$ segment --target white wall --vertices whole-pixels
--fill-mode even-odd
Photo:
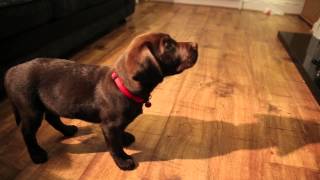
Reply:
[[[159,1],[168,2],[179,3],[192,4],[207,5],[218,6],[235,8],[239,8],[255,10],[264,11],[266,8],[271,9],[272,12],[277,13],[279,13],[300,14],[302,10],[304,3],[305,0],[152,0],[155,1]]]
[[[278,12],[279,13],[284,12],[282,13],[296,14],[300,14],[302,11],[305,0],[243,0],[243,8],[246,9],[259,10],[263,11],[267,8],[271,9],[272,11],[276,13]]]

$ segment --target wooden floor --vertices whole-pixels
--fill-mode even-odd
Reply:
[[[30,161],[19,130],[16,126],[10,108],[6,102],[0,104],[0,179],[87,179],[126,179],[130,180],[137,179],[149,180],[164,179],[188,179],[192,180],[213,179],[227,180],[232,179],[300,179],[320,179],[320,108],[284,49],[277,39],[277,30],[306,32],[310,29],[296,16],[266,16],[258,12],[200,6],[176,5],[161,3],[146,3],[137,6],[135,14],[122,26],[91,44],[73,57],[76,61],[90,64],[111,65],[123,51],[134,36],[147,31],[158,31],[167,32],[180,41],[196,41],[199,45],[199,60],[196,66],[180,75],[168,78],[152,93],[152,107],[144,111],[128,129],[136,136],[136,142],[125,150],[139,162],[138,169],[125,172],[118,169],[107,151],[99,126],[78,120],[63,119],[65,123],[78,125],[80,130],[76,137],[64,138],[44,121],[38,133],[38,137],[42,146],[49,152],[49,161],[42,165],[34,165]]]

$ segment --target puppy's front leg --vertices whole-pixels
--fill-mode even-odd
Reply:
[[[123,170],[131,170],[135,168],[135,163],[132,157],[126,154],[123,149],[122,144],[122,139],[123,133],[120,128],[119,128],[115,126],[102,123],[101,126],[106,142],[110,147],[110,152],[112,157],[119,168]]]

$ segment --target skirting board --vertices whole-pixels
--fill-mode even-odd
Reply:
[[[292,1],[294,2],[286,3],[281,3],[281,2],[274,4],[276,3],[269,2],[265,0],[151,0],[154,1],[162,2],[177,3],[190,4],[201,5],[205,5],[223,7],[242,9],[248,9],[252,10],[263,11],[267,9],[271,9],[272,13],[279,14],[300,14],[302,10],[304,3],[304,1],[298,2]]]
[[[238,0],[151,0],[154,1],[162,2],[177,3],[189,4],[202,5],[217,6],[221,7],[236,8],[240,8],[240,1]]]

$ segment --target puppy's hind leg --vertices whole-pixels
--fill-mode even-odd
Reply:
[[[38,143],[36,137],[36,133],[40,126],[42,121],[42,117],[43,113],[39,111],[31,111],[33,112],[24,113],[20,114],[21,120],[21,129],[25,143],[27,147],[30,156],[33,162],[37,164],[46,162],[48,160],[48,156],[46,151],[41,148]]]
[[[60,117],[54,114],[47,111],[45,113],[45,118],[48,122],[51,125],[57,130],[63,134],[64,136],[69,137],[73,136],[77,132],[78,128],[76,126],[72,125],[66,125],[61,121]]]
[[[18,111],[17,107],[12,103],[11,102],[12,109],[15,117],[16,123],[18,126],[20,124],[21,120],[21,118]]]

